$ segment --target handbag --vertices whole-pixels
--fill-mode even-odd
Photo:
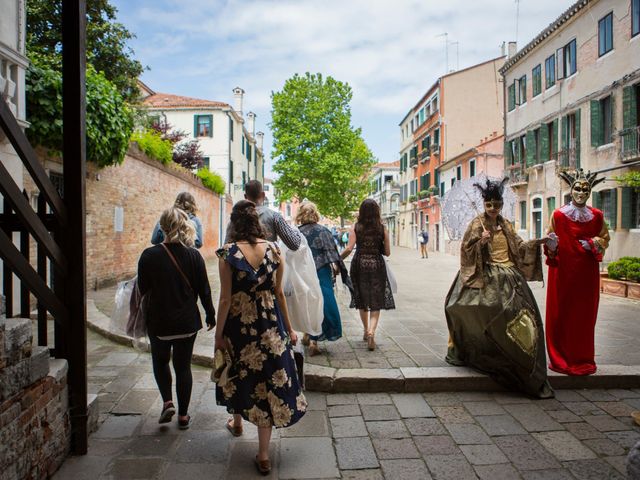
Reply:
[[[234,376],[229,376],[229,371],[232,364],[231,355],[225,350],[219,349],[215,351],[213,361],[213,368],[211,372],[211,381],[215,382],[221,387],[226,386],[229,381],[236,377]]]
[[[142,295],[139,289],[137,278],[136,276],[132,281],[133,284],[129,304],[129,315],[125,329],[125,333],[132,338],[136,338],[145,337],[147,333],[147,317],[148,301],[149,295],[147,294]]]
[[[390,287],[392,293],[396,294],[398,290],[396,278],[389,264],[389,262],[387,258],[383,256],[385,263],[386,270],[387,274],[387,276]]]

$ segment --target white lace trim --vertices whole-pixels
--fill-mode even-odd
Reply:
[[[594,217],[593,213],[587,206],[579,207],[573,204],[574,203],[569,203],[560,208],[561,212],[570,219],[577,222],[584,223],[591,221]]]

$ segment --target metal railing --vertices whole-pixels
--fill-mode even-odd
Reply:
[[[518,163],[506,168],[504,171],[504,176],[509,178],[510,184],[520,184],[527,183],[528,179],[528,175],[526,172],[523,164]]]
[[[562,150],[557,153],[557,165],[562,168],[566,168],[571,169],[579,168],[579,160],[578,155],[579,151],[579,147],[572,147]]]
[[[418,163],[418,158],[417,156],[413,156],[411,157],[410,158],[410,167],[417,167]]]
[[[430,158],[431,153],[430,148],[425,148],[420,152],[419,157],[420,160],[423,161],[429,160]]]
[[[621,130],[619,134],[621,139],[620,146],[620,157],[623,162],[628,161],[635,160],[640,157],[640,126],[633,127]]]

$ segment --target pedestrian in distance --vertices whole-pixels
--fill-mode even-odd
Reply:
[[[429,237],[428,232],[423,228],[419,234],[418,235],[418,241],[420,246],[421,256],[423,258],[428,258],[428,249],[427,249]]]
[[[276,242],[279,238],[291,250],[295,251],[299,248],[301,239],[299,231],[288,224],[279,212],[277,212],[263,205],[265,198],[265,194],[263,188],[262,183],[256,180],[251,180],[245,184],[244,195],[245,199],[254,203],[266,240],[270,242]],[[232,223],[230,223],[227,228],[225,243],[228,243],[233,236]]]
[[[379,320],[381,310],[396,309],[384,257],[390,256],[390,245],[389,234],[381,219],[379,205],[372,199],[365,199],[360,206],[357,221],[349,233],[348,243],[341,255],[343,259],[348,257],[355,246],[356,252],[350,266],[350,274],[354,290],[350,308],[358,308],[364,331],[363,340],[367,342],[368,349],[372,351],[376,349],[375,334]]]
[[[192,387],[191,358],[197,332],[203,327],[197,303],[198,297],[206,313],[205,321],[210,331],[215,325],[215,312],[211,298],[211,292],[204,260],[198,251],[193,248],[196,233],[187,213],[180,209],[173,207],[164,211],[159,220],[164,239],[162,243],[144,250],[138,262],[138,286],[141,295],[148,295],[147,328],[150,344],[154,376],[164,403],[158,423],[169,423],[176,412],[172,397],[172,377],[169,364],[172,359],[176,380],[176,390],[178,406],[178,425],[180,429],[189,429],[190,419],[188,412]]]
[[[266,240],[254,202],[243,200],[234,205],[231,215],[231,241],[217,251],[221,286],[215,342],[215,349],[228,352],[231,359],[227,382],[216,386],[216,404],[224,406],[232,416],[225,426],[235,437],[243,434],[243,419],[258,426],[258,453],[255,458],[256,467],[262,475],[270,474],[269,444],[273,427],[281,428],[293,425],[305,414],[307,403],[298,378],[292,345],[296,345],[297,337],[292,328],[282,287],[282,279],[285,267],[276,244]]]
[[[176,198],[173,206],[184,211],[188,214],[189,219],[193,222],[196,234],[195,235],[194,246],[198,249],[202,247],[203,243],[203,229],[201,221],[197,216],[198,211],[195,199],[191,193],[187,192],[181,192]],[[151,242],[153,245],[157,245],[163,242],[165,237],[159,221],[156,225],[152,234]]]
[[[467,365],[488,374],[497,382],[510,389],[522,391],[534,397],[543,398],[554,397],[547,378],[544,332],[540,312],[527,281],[543,280],[540,245],[547,239],[523,241],[510,222],[500,215],[503,205],[503,194],[507,178],[501,181],[486,180],[486,184],[473,184],[481,191],[484,202],[484,212],[475,217],[469,225],[462,240],[459,271],[445,300],[445,314],[450,335],[446,362],[455,365]]]
[[[323,297],[323,311],[322,332],[321,336],[310,336],[306,334],[303,338],[303,344],[309,345],[309,354],[313,356],[321,353],[317,343],[322,340],[335,341],[342,337],[341,317],[333,289],[334,277],[343,272],[348,281],[346,269],[334,242],[332,234],[326,227],[319,225],[320,215],[316,205],[311,202],[303,202],[300,206],[297,214],[296,221],[299,225],[300,232],[305,236],[312,253]]]

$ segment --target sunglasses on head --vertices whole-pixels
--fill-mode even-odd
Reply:
[[[485,201],[484,204],[486,208],[491,209],[493,208],[498,209],[502,208],[503,204],[503,201]]]

